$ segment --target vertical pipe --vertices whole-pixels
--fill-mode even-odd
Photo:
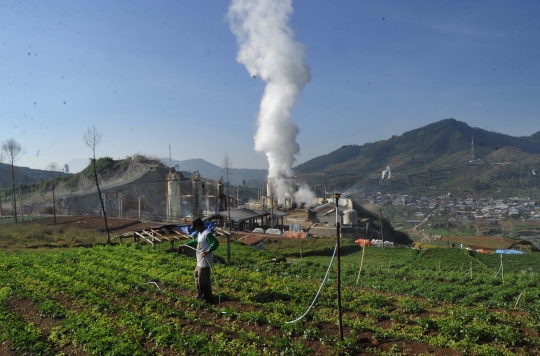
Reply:
[[[341,281],[340,274],[341,276],[340,263],[340,223],[336,221],[337,245],[337,252],[336,250],[337,258],[337,293],[338,309],[339,327],[340,341],[343,341],[343,330],[342,321],[341,298]],[[340,194],[334,194],[336,202],[336,220],[339,213],[338,210],[338,202]]]
[[[337,257],[337,292],[338,310],[339,324],[339,328],[340,340],[343,341],[343,330],[342,321],[341,298],[341,294],[340,265],[340,224],[338,221],[337,226],[337,253],[336,251]]]

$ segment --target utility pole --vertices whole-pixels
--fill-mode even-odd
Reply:
[[[336,250],[337,258],[337,293],[338,311],[339,327],[340,341],[343,341],[343,330],[342,322],[341,299],[341,284],[340,273],[341,275],[340,266],[340,223],[338,220],[339,213],[338,208],[338,204],[339,198],[341,194],[335,192],[334,195],[336,206],[336,226],[337,242],[336,240],[337,246]]]
[[[24,221],[24,216],[22,198],[22,184],[23,183],[19,182],[19,197],[20,203],[21,217],[21,221]],[[56,226],[56,223],[55,224]]]
[[[54,168],[56,167],[51,167],[52,183],[52,188],[53,208],[53,214],[55,227],[57,225],[56,214],[56,208],[55,191],[55,187]],[[22,201],[21,203],[21,209],[22,207]]]
[[[145,197],[144,194],[143,196],[139,196],[138,199],[138,217],[140,221],[141,219],[141,198]]]
[[[384,241],[383,230],[382,213],[382,206],[380,206],[380,234],[382,242],[382,248],[384,248]]]
[[[122,218],[123,216],[123,198],[122,193],[118,193],[118,207],[119,211],[118,212],[119,218]]]
[[[227,200],[226,204],[228,213],[229,233],[227,237],[227,264],[230,265],[230,237],[232,234],[231,218],[230,207],[230,200],[229,185],[230,187],[229,176],[230,160],[228,156],[228,154],[225,155],[223,166],[226,172],[227,194]]]

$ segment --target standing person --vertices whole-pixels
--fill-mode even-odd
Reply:
[[[197,231],[197,236],[185,244],[186,245],[197,249],[196,255],[197,263],[194,273],[194,278],[197,290],[196,298],[203,300],[207,303],[211,304],[213,303],[213,299],[210,274],[213,261],[213,251],[217,249],[219,245],[219,241],[215,237],[210,230],[207,230],[201,218],[197,218],[193,221],[192,226]],[[184,247],[181,245],[178,250]]]

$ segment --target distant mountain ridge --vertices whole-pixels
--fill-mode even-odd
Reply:
[[[335,170],[347,162],[358,162],[357,168],[354,173],[365,173],[386,166],[392,158],[399,155],[405,160],[414,161],[415,157],[423,162],[428,163],[441,155],[448,155],[471,149],[471,139],[474,138],[475,152],[476,158],[482,158],[499,148],[508,146],[521,148],[525,153],[540,154],[540,131],[529,136],[515,137],[508,135],[471,127],[465,123],[454,119],[445,119],[405,133],[399,136],[394,135],[389,139],[361,145],[346,145],[326,155],[319,156],[299,165],[294,168],[296,174]]]
[[[160,161],[167,166],[174,166],[178,165],[180,171],[193,172],[197,169],[203,178],[208,178],[213,180],[217,180],[222,177],[226,179],[225,175],[221,167],[199,158],[195,159],[190,159],[181,161],[177,160],[169,160],[169,158],[161,158]],[[251,180],[266,180],[268,174],[268,170],[258,169],[232,168],[229,173],[229,181],[234,185],[240,185],[244,179],[247,182]]]
[[[41,180],[47,180],[51,179],[51,172],[47,170],[42,170],[25,167],[15,166],[14,173],[15,171],[15,185],[18,185],[20,183],[25,184],[29,184],[34,183]],[[12,184],[11,177],[11,166],[7,164],[0,163],[0,188],[11,188]],[[55,172],[55,176],[58,177],[67,175],[61,171],[58,172]]]

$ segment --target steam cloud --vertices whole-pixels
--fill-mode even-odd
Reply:
[[[312,204],[313,206],[313,201],[315,197],[315,195],[310,189],[308,185],[304,183],[305,184],[301,185],[297,192],[296,191],[293,195],[295,200],[298,204],[304,204],[304,208],[309,208]]]
[[[291,120],[290,111],[303,87],[311,79],[309,69],[304,63],[304,45],[293,40],[293,32],[288,23],[293,10],[290,0],[233,0],[229,8],[228,17],[231,30],[236,36],[239,49],[236,60],[245,66],[252,77],[259,77],[267,83],[261,100],[258,118],[258,128],[255,138],[255,150],[266,154],[269,165],[269,178],[273,178],[274,191],[278,198],[278,203],[283,203],[287,192],[284,176],[290,178],[293,174],[292,165],[300,148],[295,139],[300,130]]]

